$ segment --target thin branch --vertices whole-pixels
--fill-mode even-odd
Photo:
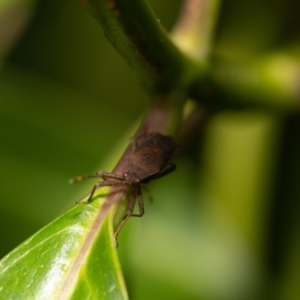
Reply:
[[[148,5],[142,0],[132,0],[128,1],[120,0],[78,0],[100,23],[107,38],[119,53],[136,72],[144,85],[150,92],[156,95],[166,95],[178,85],[183,82],[186,77],[198,76],[202,71],[199,65],[195,66],[195,62],[181,52],[174,44]]]
[[[182,109],[181,106],[177,105],[165,98],[164,101],[153,101],[152,105],[146,115],[140,127],[134,136],[138,136],[145,132],[149,133],[152,132],[159,132],[164,134],[175,135],[179,126],[181,122],[181,113]],[[111,187],[108,195],[104,201],[104,204],[99,212],[99,217],[101,214],[101,217],[97,218],[97,224],[93,226],[93,230],[98,231],[102,225],[103,221],[113,205],[118,205],[125,195],[129,187],[125,185],[123,186],[113,186]],[[132,151],[132,147],[133,143],[130,143],[119,161],[113,171],[113,173],[121,175],[127,171],[128,171],[128,164],[130,155]],[[116,220],[115,224],[122,220],[122,215],[120,220]],[[94,194],[96,195],[101,192],[96,193]]]

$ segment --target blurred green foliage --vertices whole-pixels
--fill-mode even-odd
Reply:
[[[32,20],[2,67],[1,74],[1,134],[1,212],[5,215],[12,215],[11,221],[1,226],[3,241],[1,249],[1,257],[37,229],[51,220],[88,192],[93,182],[88,182],[73,186],[68,185],[68,179],[84,172],[94,172],[105,163],[105,156],[118,141],[123,132],[137,119],[145,108],[145,97],[132,73],[102,35],[100,26],[75,2],[71,1],[64,2],[57,1],[49,3],[38,1]],[[23,225],[19,231],[17,226],[13,225],[9,228],[16,231],[8,233],[7,224],[17,224],[19,219],[28,221],[28,231]],[[8,219],[1,216],[1,222]]]
[[[300,297],[299,281],[300,271],[300,206],[300,170],[299,115],[285,116],[266,112],[224,110],[211,118],[206,127],[184,145],[177,161],[178,168],[175,173],[149,185],[155,203],[146,203],[146,215],[141,219],[131,219],[120,237],[120,255],[131,299],[296,299]],[[73,186],[67,184],[69,178],[86,172],[91,173],[106,167],[106,158],[147,108],[147,96],[140,86],[137,78],[104,37],[100,25],[74,1],[26,1],[29,10],[22,9],[31,19],[23,24],[23,32],[16,34],[9,53],[4,53],[0,73],[0,253],[1,257],[33,233],[71,206],[73,202],[89,192],[93,183],[89,181]],[[214,55],[236,58],[252,56],[287,47],[299,49],[299,4],[297,0],[281,1],[244,1],[230,0],[223,3],[215,42]],[[158,17],[167,28],[171,28],[180,6],[180,1],[153,1],[151,3]],[[18,2],[14,1],[12,8],[0,5],[3,28],[10,28],[22,15],[18,9]]]

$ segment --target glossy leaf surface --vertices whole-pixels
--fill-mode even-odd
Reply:
[[[73,207],[60,217],[34,235],[9,254],[1,261],[0,270],[0,299],[128,299],[124,284],[116,251],[112,227],[115,206],[103,204],[103,200],[96,200],[92,203],[87,205],[78,205]]]

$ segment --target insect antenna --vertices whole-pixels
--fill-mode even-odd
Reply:
[[[85,175],[80,175],[73,178],[69,179],[69,184],[72,184],[83,181],[83,180],[91,178],[98,178],[100,177],[95,174],[83,174]]]

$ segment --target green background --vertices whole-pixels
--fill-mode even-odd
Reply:
[[[299,137],[300,122],[297,115],[289,117],[262,111],[235,111],[227,109],[217,114],[203,127],[195,128],[195,135],[185,142],[176,161],[178,168],[175,173],[149,185],[155,203],[146,202],[146,215],[141,219],[131,219],[121,234],[119,251],[131,299],[296,299],[300,292],[298,285],[300,264],[299,181],[300,176]],[[2,39],[1,44],[10,44],[10,48],[2,53],[2,63],[0,73],[0,256],[3,256],[29,236],[73,205],[74,201],[79,199],[90,191],[94,181],[86,181],[76,185],[68,185],[68,179],[81,173],[92,173],[112,165],[106,161],[122,139],[130,139],[129,132],[147,109],[148,97],[139,84],[139,80],[105,38],[99,24],[75,1],[57,1],[28,1],[0,2],[2,28],[7,30],[20,21],[20,32],[12,37],[12,41]],[[224,53],[232,57],[245,57],[277,49],[286,44],[299,46],[299,41],[293,39],[299,30],[296,1],[231,1],[223,2],[215,42],[215,54]],[[149,3],[167,29],[171,28],[180,6],[180,1],[153,1]]]

